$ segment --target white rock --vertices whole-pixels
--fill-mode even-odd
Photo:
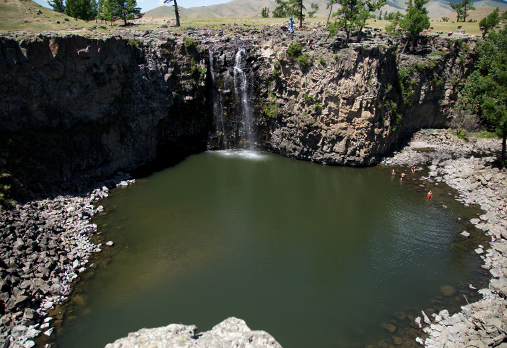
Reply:
[[[466,231],[464,231],[460,234],[465,237],[469,237],[470,235],[470,233]]]
[[[421,310],[422,315],[423,313],[424,322],[429,325],[431,324],[431,322],[429,318],[424,311]]]
[[[417,323],[419,328],[420,328],[422,327],[421,322],[421,317],[416,317],[414,321]]]
[[[54,328],[51,328],[44,332],[45,335],[50,336],[51,336],[52,332],[53,332]]]
[[[114,242],[113,241],[109,241],[105,244],[108,246],[113,246],[114,244]]]

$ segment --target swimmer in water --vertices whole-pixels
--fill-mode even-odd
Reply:
[[[432,191],[430,190],[427,195],[429,200],[430,199],[432,198]]]

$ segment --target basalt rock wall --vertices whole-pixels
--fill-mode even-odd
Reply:
[[[197,52],[188,51],[174,40],[158,41],[155,37],[143,41],[111,36],[100,38],[87,38],[76,36],[55,37],[40,35],[22,39],[6,37],[0,39],[0,165],[17,180],[21,189],[39,191],[55,185],[65,184],[79,176],[85,179],[91,175],[109,174],[115,171],[131,168],[158,157],[172,157],[176,154],[199,151],[206,148],[206,139],[209,126],[203,75],[192,70],[193,58]]]
[[[236,29],[232,32],[218,29],[185,32],[157,31],[137,32],[125,30],[114,36],[93,37],[41,35],[35,36],[11,35],[0,38],[0,164],[2,172],[11,174],[24,189],[35,191],[54,185],[64,185],[79,176],[102,175],[134,167],[150,160],[213,148],[254,146],[290,157],[334,165],[369,165],[378,162],[381,156],[395,147],[400,138],[422,127],[440,127],[445,125],[455,98],[454,87],[466,70],[466,61],[458,59],[460,52],[454,41],[432,38],[424,40],[417,55],[398,54],[401,44],[372,31],[359,43],[344,45],[340,38],[329,38],[324,30],[301,32],[291,39],[272,29]],[[237,72],[237,51],[243,49],[241,67],[248,93],[245,105],[239,94]],[[301,44],[301,51],[292,57],[287,51],[293,43]],[[251,126],[241,115],[247,107],[252,115]],[[249,128],[254,137],[246,144],[244,140]]]

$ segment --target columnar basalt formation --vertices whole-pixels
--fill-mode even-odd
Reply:
[[[378,162],[382,155],[391,150],[400,138],[419,128],[444,126],[455,94],[451,80],[462,76],[466,67],[456,58],[459,54],[454,42],[434,39],[423,47],[433,47],[436,51],[411,56],[397,53],[397,46],[374,33],[359,43],[344,47],[339,39],[329,38],[324,30],[302,33],[292,40],[270,30],[238,30],[231,36],[219,31],[190,31],[184,35],[167,31],[137,32],[129,31],[97,38],[46,35],[11,37],[0,38],[0,121],[2,170],[10,172],[26,189],[36,191],[52,185],[60,185],[80,175],[113,173],[117,170],[131,168],[154,159],[211,148],[244,147],[244,120],[237,116],[243,111],[234,79],[236,58],[239,49],[243,50],[243,73],[246,77],[256,146],[290,157],[328,164],[370,165]],[[286,51],[294,43],[302,44],[302,56],[289,58]],[[217,125],[217,104],[222,115],[222,125]]]

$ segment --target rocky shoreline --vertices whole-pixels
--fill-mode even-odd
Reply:
[[[435,348],[440,347],[507,347],[507,273],[507,213],[505,209],[507,201],[507,172],[494,167],[496,159],[495,153],[501,149],[500,141],[495,139],[472,139],[467,142],[444,130],[421,130],[415,134],[408,145],[391,157],[383,159],[382,163],[389,166],[428,166],[429,176],[421,179],[430,185],[437,185],[441,182],[445,183],[460,194],[454,198],[459,202],[467,205],[478,204],[485,213],[476,219],[472,219],[471,223],[491,237],[489,247],[480,245],[474,250],[484,261],[483,268],[489,271],[492,277],[488,288],[478,290],[483,300],[463,306],[461,311],[451,316],[446,309],[434,314],[429,317],[424,313],[415,322],[421,327],[421,320],[425,326],[422,330],[429,336],[425,339],[418,338],[417,342],[427,347]],[[467,238],[467,232],[463,231],[462,236]]]
[[[58,192],[46,198],[34,199],[26,203],[16,205],[13,209],[0,211],[0,312],[0,347],[32,347],[36,345],[32,339],[41,334],[51,336],[53,329],[51,325],[52,318],[47,316],[47,312],[66,299],[71,292],[70,283],[76,280],[81,272],[85,271],[89,258],[92,253],[101,251],[101,245],[91,243],[90,236],[97,232],[97,226],[89,221],[91,217],[103,211],[103,207],[95,203],[99,200],[108,196],[109,187],[124,187],[134,183],[128,174],[118,173],[113,179],[95,184],[95,188],[87,190],[82,194]]]

